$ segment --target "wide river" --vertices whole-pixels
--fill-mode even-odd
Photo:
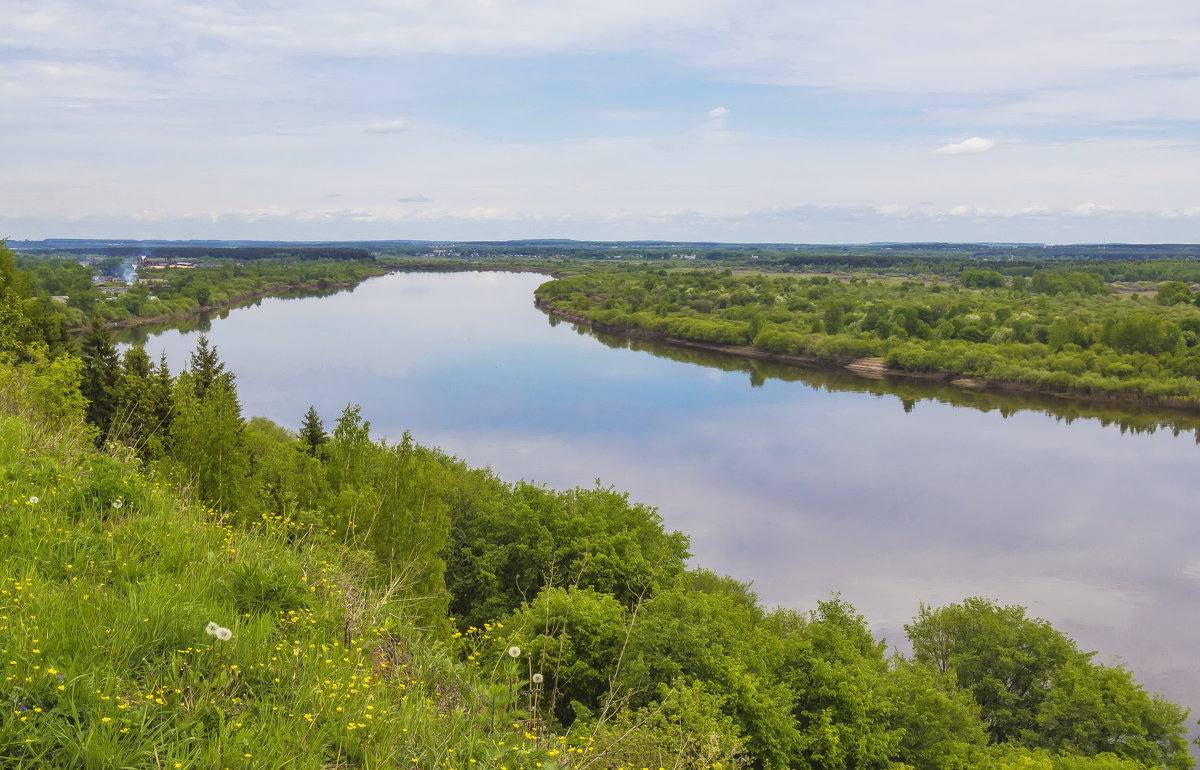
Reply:
[[[360,404],[375,436],[397,441],[404,432],[510,480],[526,479],[556,487],[611,485],[658,509],[667,527],[690,534],[695,563],[752,583],[764,603],[805,609],[838,591],[897,649],[907,649],[903,628],[923,603],[936,606],[977,595],[1027,607],[1106,661],[1124,660],[1147,687],[1188,706],[1200,705],[1196,639],[1200,634],[1200,454],[1193,423],[1147,431],[1157,418],[992,396],[908,383],[892,384],[667,349],[633,349],[552,321],[531,302],[542,275],[508,273],[396,274],[330,296],[266,300],[200,323],[237,381],[245,415],[262,415],[294,430],[312,403],[330,427],[347,402]],[[175,371],[185,365],[199,329],[134,332],[154,358],[164,350]]]

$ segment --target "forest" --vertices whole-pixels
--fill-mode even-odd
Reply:
[[[241,412],[236,378],[203,336],[181,372],[133,346],[120,353],[98,315],[76,343],[32,289],[38,282],[0,246],[0,662],[6,667],[0,718],[0,764],[6,767],[455,768],[810,768],[1124,770],[1191,767],[1188,711],[1145,690],[1126,667],[1106,664],[1026,609],[972,596],[944,607],[924,607],[905,629],[913,653],[897,655],[836,592],[808,610],[764,607],[748,585],[691,563],[687,535],[665,530],[657,512],[604,485],[564,490],[505,480],[403,436],[395,443],[372,437],[369,418],[351,403],[337,415],[297,414],[297,432]],[[642,273],[591,275],[548,284],[554,300],[581,311],[607,288],[604,312],[675,320],[691,302],[711,301],[712,328],[784,334],[783,320],[716,317],[727,308],[774,308],[827,323],[828,308],[840,307],[829,338],[868,341],[852,298],[893,298],[946,311],[941,318],[879,312],[877,323],[987,328],[1010,291],[1025,291],[1035,337],[1039,299],[1089,307],[1103,295],[1037,293],[1031,288],[889,287],[815,279]],[[1141,313],[1151,307],[1175,324],[1195,307],[1121,300]],[[986,307],[961,314],[955,303],[979,296]]]
[[[768,353],[838,362],[875,357],[899,372],[944,374],[947,379],[970,377],[998,383],[1017,383],[1045,392],[1067,392],[1200,407],[1200,312],[1195,291],[1180,279],[1182,270],[1172,263],[1158,266],[1158,274],[1173,277],[1158,284],[1155,297],[1114,293],[1104,273],[1066,268],[1006,276],[992,269],[966,269],[954,277],[920,280],[855,274],[842,281],[826,275],[735,274],[729,270],[655,270],[647,267],[593,271],[542,285],[537,292],[539,304],[606,330],[636,330],[658,336],[724,346],[749,346]],[[1150,273],[1150,268],[1127,265],[1114,268],[1124,275]]]

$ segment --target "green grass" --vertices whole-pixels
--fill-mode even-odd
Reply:
[[[238,529],[141,473],[131,462],[95,453],[83,434],[46,428],[18,416],[0,414],[0,696],[0,766],[8,768],[166,768],[537,767],[554,768],[566,757],[584,757],[578,741],[539,735],[523,708],[519,675],[460,655],[458,639],[413,631],[402,606],[371,587],[365,572],[369,559],[305,525],[272,514]],[[233,638],[222,642],[204,630],[210,621],[231,629]]]

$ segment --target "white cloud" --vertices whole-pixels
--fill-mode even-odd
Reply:
[[[730,114],[730,110],[723,106],[719,106],[708,111],[708,116],[717,121],[722,121]]]
[[[1098,214],[1104,214],[1112,212],[1116,210],[1115,206],[1090,202],[1085,202],[1073,208],[1072,213],[1083,216],[1090,216]]]
[[[962,154],[987,152],[995,147],[995,140],[975,136],[960,142],[949,144],[938,148],[934,151],[939,154]]]
[[[383,121],[374,123],[367,127],[366,131],[369,133],[382,134],[387,134],[400,133],[408,130],[408,125],[406,121],[398,119]]]

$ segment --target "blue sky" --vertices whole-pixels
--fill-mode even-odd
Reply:
[[[1115,241],[1197,242],[1200,225],[1200,7],[1191,2],[911,0],[832,3],[756,0],[362,0],[324,1],[0,0],[0,97],[8,115],[0,129],[0,237],[86,237],[323,239],[547,237],[836,242],[884,240]]]

